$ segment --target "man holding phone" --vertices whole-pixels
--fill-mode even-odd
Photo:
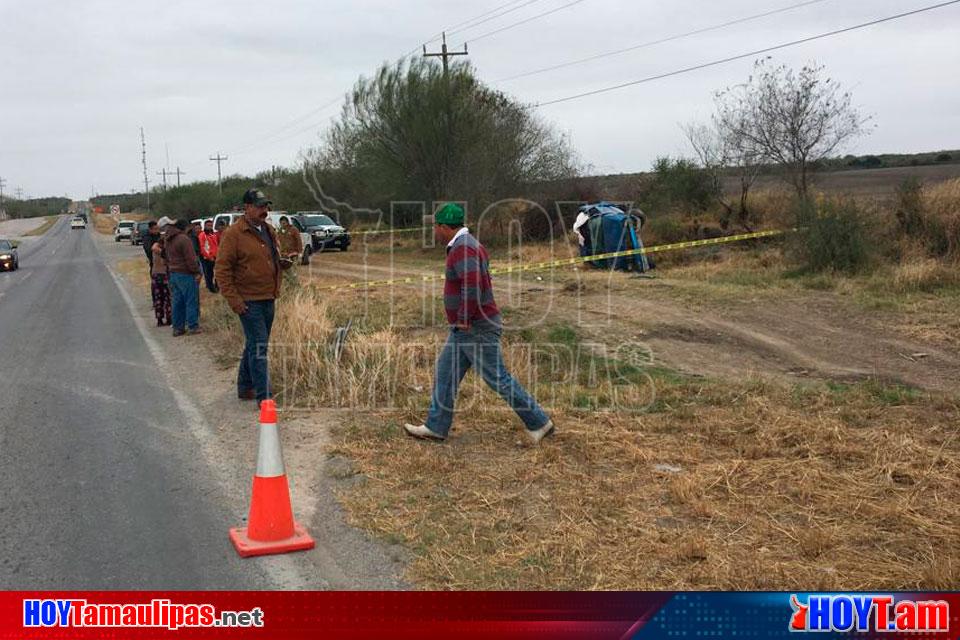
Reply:
[[[278,239],[267,219],[271,202],[263,192],[251,188],[243,196],[244,216],[225,230],[220,240],[215,268],[216,281],[224,298],[239,317],[244,331],[246,342],[239,368],[237,386],[238,398],[261,401],[272,397],[268,372],[268,344],[274,316],[274,305],[280,289],[281,270],[289,266],[289,261],[281,260]]]

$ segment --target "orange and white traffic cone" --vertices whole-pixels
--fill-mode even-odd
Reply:
[[[247,526],[230,529],[229,535],[238,553],[242,557],[283,553],[311,549],[316,545],[306,530],[294,521],[292,511],[288,481],[285,473],[277,424],[277,412],[274,400],[263,400],[260,406],[260,430],[257,468],[253,481],[251,503]]]

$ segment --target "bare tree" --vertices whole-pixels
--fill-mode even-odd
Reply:
[[[683,128],[685,135],[704,169],[712,179],[714,196],[725,212],[720,221],[722,228],[727,229],[733,219],[745,230],[752,231],[748,196],[760,170],[760,155],[750,141],[733,129],[727,127],[715,114],[710,125],[700,124],[689,124]],[[734,200],[725,188],[724,178],[728,176],[737,176],[739,191],[739,202],[735,205]]]
[[[837,152],[844,144],[866,133],[868,120],[852,104],[851,94],[843,90],[836,80],[823,76],[824,66],[806,65],[797,72],[784,65],[772,67],[769,58],[756,61],[754,73],[745,84],[725,89],[716,95],[717,110],[716,121],[720,129],[740,138],[757,152],[763,161],[780,165],[802,201],[808,200],[811,175],[817,162]]]

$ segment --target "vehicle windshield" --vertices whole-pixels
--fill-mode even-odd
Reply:
[[[0,240],[0,251],[8,251],[12,250],[12,246],[8,241],[4,240]]]
[[[120,222],[117,227],[124,228],[130,228],[134,226],[134,222]]]
[[[308,215],[304,216],[304,221],[307,226],[313,226],[336,225],[336,224],[329,216],[320,214]]]

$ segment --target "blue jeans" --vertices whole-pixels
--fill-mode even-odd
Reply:
[[[536,430],[544,426],[549,419],[534,398],[513,378],[504,365],[501,348],[501,328],[488,323],[472,327],[467,331],[452,328],[438,359],[435,379],[428,416],[425,424],[431,431],[445,437],[451,428],[454,412],[454,405],[459,386],[468,370],[473,366],[487,385],[501,396],[519,416],[528,430]]]
[[[272,397],[269,381],[268,354],[268,344],[274,316],[274,300],[264,300],[262,301],[246,301],[247,312],[239,316],[246,339],[245,349],[242,355],[237,380],[238,392],[242,393],[254,389],[258,401]]]
[[[187,325],[191,329],[196,329],[199,325],[199,286],[193,275],[189,274],[172,272],[169,276],[169,285],[171,293],[172,317],[171,316],[173,330],[183,330]]]

